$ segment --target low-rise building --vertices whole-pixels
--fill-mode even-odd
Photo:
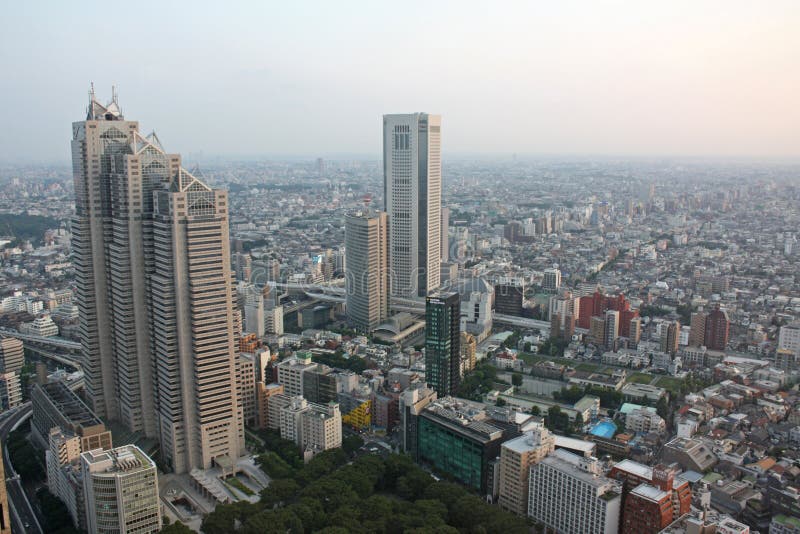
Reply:
[[[664,446],[663,451],[663,460],[668,463],[678,463],[684,470],[693,470],[701,473],[717,464],[717,458],[710,446],[701,440],[697,439],[677,437],[673,439]]]
[[[646,409],[637,409],[626,415],[625,420],[626,431],[638,433],[645,433],[654,432],[661,433],[665,431],[666,427],[665,421],[658,414]]]

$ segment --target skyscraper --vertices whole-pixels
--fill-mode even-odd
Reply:
[[[441,256],[441,262],[449,262],[449,230],[450,208],[442,207],[441,212],[440,238]]]
[[[426,296],[440,286],[441,238],[441,116],[424,113],[383,115],[384,202],[389,218],[389,233],[392,294],[405,297]]]
[[[100,105],[92,90],[86,120],[73,123],[72,151],[76,201],[72,243],[87,399],[97,415],[121,423],[129,429],[160,440],[162,459],[177,472],[210,467],[215,457],[238,457],[244,445],[241,406],[236,396],[236,351],[226,192],[214,190],[181,167],[180,155],[166,153],[156,135],[141,136],[137,122],[124,120],[115,95],[107,106]]]
[[[440,398],[455,394],[460,382],[460,298],[458,292],[438,292],[426,298],[426,340],[425,347],[426,381],[437,393]]]
[[[346,304],[348,320],[353,326],[363,331],[370,331],[385,321],[388,317],[389,283],[387,222],[387,213],[363,211],[347,214],[345,223],[346,263],[345,279],[346,283]]]

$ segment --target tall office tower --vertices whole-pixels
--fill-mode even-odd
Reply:
[[[567,534],[617,534],[621,507],[621,486],[618,482],[603,475],[602,468],[599,461],[595,458],[581,457],[560,448],[530,468],[528,516],[556,532]]]
[[[388,317],[389,279],[387,225],[387,215],[383,212],[358,211],[347,215],[345,219],[346,268],[345,276],[346,284],[346,305],[348,320],[351,325],[362,331],[369,332],[385,321]]]
[[[544,275],[542,285],[543,290],[554,293],[557,292],[561,285],[561,271],[556,268],[552,268],[544,270]]]
[[[555,436],[550,433],[546,427],[540,427],[502,444],[500,455],[500,475],[498,504],[503,509],[522,516],[527,516],[529,496],[529,484],[530,468],[551,453],[555,447]]]
[[[13,372],[19,374],[24,364],[24,353],[23,342],[15,338],[6,337],[0,339],[0,372],[7,373]]]
[[[100,532],[131,533],[157,533],[161,528],[161,517],[156,468],[155,463],[140,449],[134,445],[125,445],[108,451],[94,450],[82,453],[81,458],[87,525],[87,530],[92,533]]]
[[[4,472],[4,466],[2,461],[0,461],[0,534],[11,534],[11,526],[8,503],[7,493]],[[0,456],[1,458],[3,453],[2,448],[3,444],[0,444]]]
[[[449,230],[450,208],[442,207],[441,210],[440,238],[441,254],[441,262],[449,262]]]
[[[441,234],[441,116],[424,113],[408,114],[384,115],[383,124],[384,202],[389,218],[389,228],[391,287],[392,294],[404,297],[426,296],[440,286]]]
[[[213,457],[239,455],[243,445],[240,403],[236,400],[235,383],[236,354],[226,192],[212,190],[181,167],[180,156],[166,153],[156,135],[140,136],[137,122],[124,120],[115,96],[107,106],[100,105],[92,91],[86,121],[73,123],[72,151],[77,211],[73,220],[73,260],[76,271],[76,291],[87,399],[95,413],[151,438],[160,438],[163,461],[177,472],[210,467]]]
[[[714,310],[709,313],[706,319],[705,326],[705,345],[708,349],[713,350],[724,351],[727,347],[729,335],[730,322],[726,311],[722,310],[718,304]]]
[[[237,334],[234,323],[235,298],[230,260],[227,192],[212,189],[181,167],[176,174],[169,189],[156,192],[153,220],[153,245],[155,261],[151,269],[152,331],[155,361],[156,389],[162,460],[179,474],[195,468],[209,469],[215,459],[224,457],[228,461],[238,458],[244,447],[242,404],[236,393]]]
[[[679,321],[673,321],[667,324],[662,324],[660,344],[661,351],[672,355],[676,353],[679,347],[679,340],[681,327]]]
[[[613,310],[608,310],[605,314],[605,323],[604,344],[607,349],[613,349],[615,345],[616,341],[619,336],[620,322],[620,312]]]
[[[689,344],[689,345],[699,347],[705,345],[706,325],[707,314],[701,312],[691,313]]]
[[[426,339],[425,348],[426,380],[440,398],[455,394],[460,382],[460,298],[458,292],[438,292],[426,298]]]

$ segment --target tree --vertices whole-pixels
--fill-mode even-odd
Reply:
[[[193,531],[180,521],[177,521],[171,524],[167,524],[160,530],[160,534],[193,534]]]
[[[428,473],[420,469],[414,469],[406,475],[399,478],[397,482],[397,491],[400,496],[409,500],[415,500],[421,497],[425,490],[434,481]]]
[[[294,480],[290,478],[285,478],[281,479],[275,479],[271,480],[269,486],[261,491],[261,503],[268,508],[272,508],[276,505],[279,505],[291,500],[298,492],[300,488],[299,484]]]
[[[576,431],[580,431],[579,432],[583,430],[584,423],[583,416],[580,412],[577,412],[575,417],[573,425]]]
[[[263,471],[273,479],[292,478],[295,473],[291,466],[287,463],[275,453],[271,451],[260,455],[256,458],[256,462],[260,469]]]
[[[345,437],[342,441],[342,448],[347,455],[351,456],[363,445],[364,441],[358,434],[352,434]]]
[[[541,410],[539,406],[537,405],[533,405],[530,410],[530,413],[535,416],[540,416],[541,414]]]
[[[659,416],[663,418],[666,422],[669,416],[669,405],[666,397],[660,397],[656,405],[656,410]]]
[[[512,385],[517,386],[517,387],[521,386],[523,382],[523,378],[521,373],[515,372],[512,375]]]

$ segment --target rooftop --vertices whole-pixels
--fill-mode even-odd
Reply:
[[[668,493],[652,485],[643,483],[638,486],[631,491],[631,495],[636,495],[647,500],[654,502],[660,502],[668,497]]]
[[[619,470],[626,472],[647,480],[652,480],[653,472],[652,467],[627,459],[617,463],[614,467]]]
[[[41,389],[50,401],[70,422],[76,426],[83,427],[102,425],[103,423],[95,413],[71,390],[64,383],[59,381],[36,386]]]

